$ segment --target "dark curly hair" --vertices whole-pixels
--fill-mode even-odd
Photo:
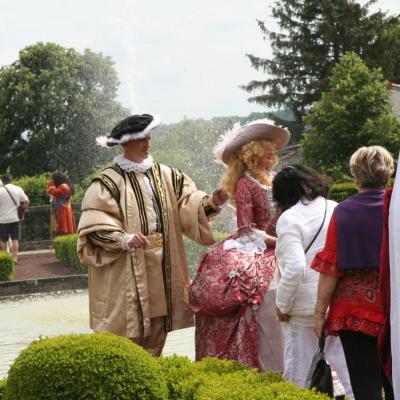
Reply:
[[[273,197],[280,211],[286,210],[294,205],[300,200],[306,199],[310,201],[320,196],[327,198],[329,194],[331,182],[329,178],[320,174],[312,168],[298,164],[285,166],[281,171],[277,173],[273,180],[272,193],[273,191]]]
[[[54,181],[56,187],[58,187],[62,184],[64,183],[67,184],[70,189],[72,195],[74,194],[74,190],[73,186],[68,178],[65,174],[60,171],[55,171],[52,175],[51,179]]]

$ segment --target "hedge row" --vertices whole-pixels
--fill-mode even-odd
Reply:
[[[333,184],[331,188],[330,197],[330,199],[340,202],[351,196],[355,195],[357,192],[357,188],[354,182],[347,182],[345,183],[341,183]]]
[[[11,256],[8,252],[0,251],[0,281],[11,281],[13,280],[14,272],[14,263],[12,255]]]
[[[237,362],[208,358],[196,363],[185,357],[178,356],[154,358],[141,348],[125,338],[106,333],[74,334],[41,339],[33,343],[22,351],[9,370],[8,378],[4,389],[4,381],[0,386],[0,394],[3,389],[5,400],[67,400],[74,399],[97,400],[269,400],[277,399],[298,400],[327,400],[326,396],[300,388],[283,380],[282,375],[270,373],[262,373],[247,368]]]
[[[7,381],[7,378],[4,378],[0,380],[0,400],[4,400],[5,398],[5,393]]]
[[[44,205],[49,204],[49,196],[47,193],[47,183],[50,181],[51,173],[43,173],[45,174],[29,177],[25,176],[25,177],[18,178],[13,181],[13,184],[17,185],[23,188],[24,192],[26,193],[29,198],[31,206]]]
[[[77,234],[70,234],[56,237],[53,242],[53,246],[55,250],[55,255],[65,266],[76,269],[78,271],[83,273],[87,273],[87,266],[81,263],[78,258],[77,253]]]

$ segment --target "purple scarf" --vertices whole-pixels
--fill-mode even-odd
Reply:
[[[337,244],[337,265],[339,270],[348,270],[364,268],[374,268],[379,269],[383,227],[383,208],[384,190],[369,190],[357,194],[340,203],[334,210],[334,215],[336,228]]]

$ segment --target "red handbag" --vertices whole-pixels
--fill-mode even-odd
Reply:
[[[19,205],[17,208],[18,216],[21,222],[22,220],[23,222],[25,214],[26,210],[22,205]]]
[[[17,211],[19,220],[22,221],[24,220],[25,213],[26,209],[21,205],[17,205],[17,203],[14,198],[11,194],[7,187],[4,184],[4,187],[8,193],[14,203],[17,207]]]

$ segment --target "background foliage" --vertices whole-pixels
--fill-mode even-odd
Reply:
[[[264,20],[257,21],[268,46],[272,46],[272,58],[264,58],[253,55],[247,55],[253,67],[257,70],[265,73],[265,79],[252,81],[242,87],[248,92],[253,94],[248,101],[279,109],[286,109],[294,113],[295,122],[282,119],[274,118],[289,127],[293,134],[292,140],[298,141],[304,129],[303,119],[313,102],[318,100],[328,86],[328,78],[332,68],[346,52],[352,51],[359,55],[369,67],[381,67],[385,79],[395,82],[400,82],[400,71],[398,67],[400,60],[400,17],[381,12],[370,13],[370,7],[376,0],[365,2],[346,0],[281,0],[273,2],[272,15],[279,27],[279,31],[271,31]]]
[[[380,145],[385,147],[395,155],[400,146],[400,128],[393,111],[385,81],[379,69],[370,70],[365,64],[360,57],[353,53],[348,53],[342,57],[340,61],[333,69],[329,81],[329,90],[321,95],[321,99],[314,103],[310,113],[304,120],[308,127],[303,140],[303,153],[304,161],[309,165],[329,175],[334,175],[338,173],[349,173],[348,161],[353,152],[361,146]]]
[[[105,150],[95,147],[95,137],[110,130],[117,121],[128,113],[116,100],[118,80],[112,59],[87,49],[82,55],[73,49],[68,49],[53,43],[37,43],[20,51],[18,60],[11,65],[0,68],[0,170],[8,170],[16,176],[35,175],[58,169],[68,172],[73,181],[83,178],[92,167],[105,159],[110,154]]]

